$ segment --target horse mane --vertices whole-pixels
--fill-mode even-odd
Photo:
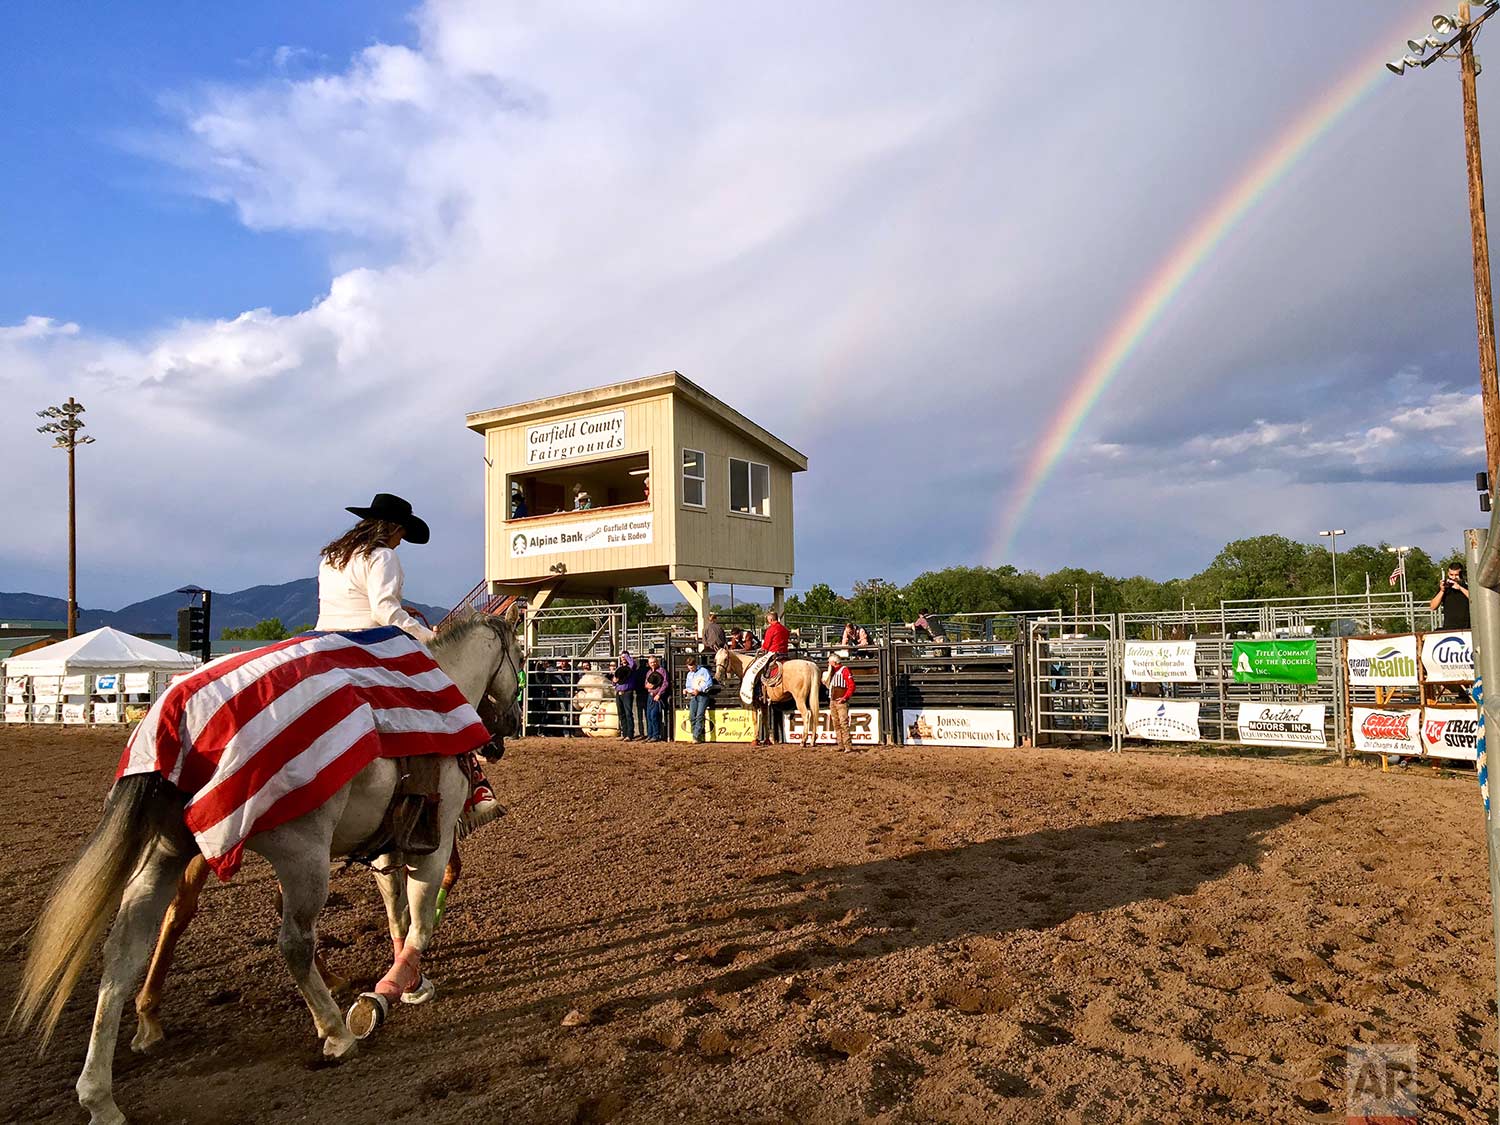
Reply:
[[[428,645],[429,651],[434,653],[443,651],[467,638],[480,629],[487,629],[496,635],[503,644],[509,645],[513,635],[510,626],[500,616],[478,613],[477,611],[456,619],[441,630]]]

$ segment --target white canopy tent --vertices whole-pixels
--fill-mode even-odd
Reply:
[[[174,675],[194,669],[200,664],[195,657],[106,626],[67,640],[3,661],[5,684],[5,718],[7,722],[119,722],[137,718]]]

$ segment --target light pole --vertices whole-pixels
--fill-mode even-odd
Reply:
[[[1500,0],[1485,3],[1478,19],[1472,18],[1469,0],[1461,0],[1455,16],[1435,15],[1430,22],[1435,34],[1407,41],[1412,53],[1385,65],[1398,76],[1411,67],[1424,68],[1441,59],[1457,58],[1460,64],[1468,186],[1482,406],[1488,482],[1500,481],[1500,390],[1498,386],[1490,267],[1478,117],[1476,81],[1481,69],[1473,45],[1483,23],[1500,10]]]
[[[1413,548],[1404,544],[1403,546],[1388,546],[1387,551],[1397,556],[1398,560],[1396,569],[1392,576],[1393,581],[1399,579],[1399,591],[1404,600],[1407,593],[1407,576],[1405,568],[1405,557]]]
[[[1329,538],[1332,557],[1333,587],[1333,596],[1335,607],[1337,607],[1338,599],[1337,566],[1337,552],[1336,547],[1337,537],[1346,534],[1345,529],[1320,530],[1319,535]]]
[[[54,447],[66,450],[68,455],[68,598],[67,635],[71,638],[77,633],[76,560],[76,489],[75,452],[77,446],[92,443],[95,438],[80,433],[85,424],[81,417],[85,407],[70,396],[65,404],[47,407],[36,415],[49,420],[37,428],[38,432],[55,435]]]

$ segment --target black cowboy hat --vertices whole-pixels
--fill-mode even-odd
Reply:
[[[426,544],[430,537],[430,530],[426,522],[414,515],[410,502],[393,494],[377,493],[368,507],[349,506],[346,510],[364,519],[372,519],[397,524],[403,528],[406,540],[414,544]]]

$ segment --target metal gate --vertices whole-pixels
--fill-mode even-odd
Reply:
[[[1030,729],[1034,746],[1096,744],[1104,741],[1113,752],[1121,750],[1121,686],[1117,674],[1119,663],[1114,618],[1109,616],[1037,620],[1028,627],[1031,679]]]
[[[994,642],[962,642],[938,644],[902,644],[891,647],[891,691],[889,697],[889,742],[905,742],[907,735],[904,712],[928,709],[969,709],[1013,712],[1016,732],[1025,732],[1028,709],[1024,687],[1022,646],[1008,641]]]

